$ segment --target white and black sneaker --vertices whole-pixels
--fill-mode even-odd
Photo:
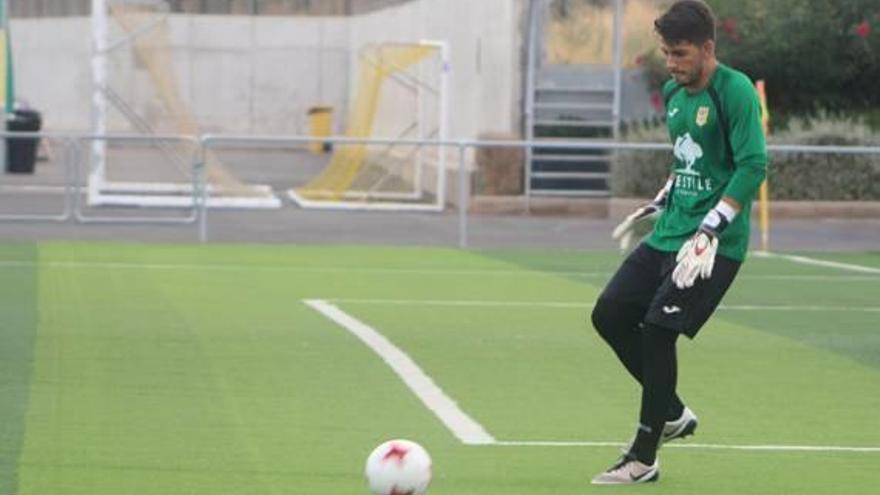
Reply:
[[[606,471],[598,475],[592,479],[592,484],[602,485],[611,484],[633,484],[653,482],[659,480],[659,460],[655,460],[654,464],[649,466],[628,455],[624,455],[618,462]]]
[[[667,421],[664,425],[660,441],[661,445],[672,440],[684,438],[688,436],[693,435],[698,425],[698,418],[691,409],[685,406],[681,416],[677,419],[672,421]]]
[[[687,437],[693,435],[698,425],[698,419],[694,412],[689,408],[685,406],[681,416],[675,420],[665,422],[659,442],[660,446],[670,441]],[[635,436],[624,446],[622,453],[627,454],[631,452],[635,441]]]

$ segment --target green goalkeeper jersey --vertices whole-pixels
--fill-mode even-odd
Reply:
[[[749,78],[744,74],[719,63],[706,88],[693,94],[670,79],[663,88],[669,134],[674,146],[673,172],[675,180],[664,210],[647,242],[656,249],[675,253],[697,230],[706,214],[725,196],[735,199],[743,208],[720,236],[718,253],[734,260],[743,261],[749,245],[751,204],[766,174],[767,152],[761,121],[761,111],[758,96]]]

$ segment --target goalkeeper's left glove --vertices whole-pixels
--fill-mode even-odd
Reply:
[[[618,241],[621,251],[626,252],[630,250],[640,239],[652,231],[654,225],[662,210],[662,207],[654,203],[649,203],[639,207],[638,209],[629,215],[616,227],[612,233],[612,239]]]
[[[673,283],[680,289],[685,289],[693,286],[698,276],[702,279],[707,279],[711,277],[718,246],[718,237],[734,218],[738,212],[734,207],[722,200],[717,206],[706,215],[697,233],[686,242],[679,251],[676,258],[677,264],[672,275]]]
[[[670,176],[664,186],[657,194],[651,202],[641,206],[635,211],[626,217],[612,232],[612,239],[617,240],[622,251],[628,251],[643,237],[653,230],[655,222],[666,205],[666,201],[674,180],[674,176]]]

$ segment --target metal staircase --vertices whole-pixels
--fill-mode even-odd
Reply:
[[[538,71],[535,86],[530,139],[535,141],[609,139],[613,137],[615,124],[613,113],[614,90],[605,68],[599,67],[589,69],[570,66],[548,66]],[[557,150],[535,147],[530,156],[530,192],[534,195],[573,196],[608,196],[609,159],[608,152],[601,150]]]
[[[528,49],[528,68],[526,86],[524,134],[527,140],[542,142],[585,140],[606,140],[615,138],[619,127],[620,87],[620,74],[610,65],[543,65],[540,60],[543,52],[543,28],[549,2],[545,0],[531,0]],[[526,185],[527,194],[535,196],[592,197],[607,197],[609,193],[610,159],[609,152],[604,150],[554,150],[537,146],[526,153],[527,180]]]

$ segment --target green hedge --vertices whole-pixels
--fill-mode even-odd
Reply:
[[[612,195],[618,197],[653,197],[663,185],[670,171],[672,160],[672,155],[671,151],[619,151],[612,155],[611,180],[610,182]],[[652,142],[665,143],[669,142],[669,136],[665,124],[645,126],[641,125],[629,128],[623,135],[623,140],[629,142]]]
[[[775,153],[771,155],[770,174],[770,190],[772,199],[799,200],[880,200],[880,155],[862,155],[799,153]],[[771,135],[770,143],[778,144],[831,145],[835,146],[880,145],[880,135],[873,133],[865,124],[839,119],[825,119],[813,123],[802,120],[793,120],[789,125],[789,129]]]
[[[880,201],[880,155],[861,155],[801,153],[772,153],[770,159],[770,184],[771,198],[781,200],[853,200]],[[671,152],[626,152],[618,152],[614,158],[611,177],[612,193],[618,197],[652,197],[663,183],[668,173],[671,160]],[[867,125],[843,119],[826,119],[815,122],[793,119],[789,124],[789,129],[772,135],[770,142],[778,144],[831,145],[880,145],[880,135],[872,132]],[[668,135],[664,125],[631,129],[625,136],[625,141],[646,142],[668,142]]]

